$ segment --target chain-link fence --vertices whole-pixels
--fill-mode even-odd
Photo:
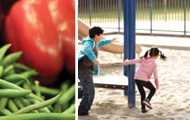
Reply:
[[[136,24],[136,33],[155,34],[178,35],[190,35],[190,0],[137,0]],[[79,7],[78,5],[79,11],[79,18],[85,23],[90,26],[100,26],[104,28],[106,32],[113,32],[122,33],[123,31],[123,0],[79,0]]]

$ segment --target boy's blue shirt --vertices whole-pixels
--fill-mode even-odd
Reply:
[[[96,56],[94,52],[93,53],[93,48],[96,47],[98,49],[104,46],[109,44],[110,42],[111,44],[111,40],[103,39],[99,41],[96,45],[95,47],[95,43],[93,39],[88,37],[86,39],[85,37],[82,41],[82,46],[80,50],[79,51],[78,56],[78,60],[79,60],[85,55],[90,59],[88,60],[94,61],[96,58]]]
[[[110,42],[111,44],[111,40],[105,39],[100,40],[96,45],[96,46],[95,45],[95,43],[93,39],[89,37],[85,38],[82,40],[82,46],[80,50],[79,49],[78,57],[78,61],[84,56],[86,55],[89,59],[89,60],[94,61],[96,58],[96,56],[93,50],[94,46],[95,47],[97,48],[98,49],[104,46],[109,44]],[[96,65],[94,70],[95,74],[98,74],[100,69],[99,70],[99,66],[97,65]]]

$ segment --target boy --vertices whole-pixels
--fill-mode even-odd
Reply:
[[[89,113],[89,111],[93,102],[95,94],[95,89],[93,81],[93,72],[94,72],[98,73],[99,67],[99,62],[97,58],[98,51],[98,47],[99,48],[112,42],[114,40],[108,40],[104,39],[103,34],[103,29],[99,27],[94,27],[89,30],[89,37],[83,39],[82,43],[82,47],[80,51],[79,49],[78,64],[78,75],[80,82],[80,83],[82,90],[82,99],[80,103],[78,111],[78,115],[88,115]]]

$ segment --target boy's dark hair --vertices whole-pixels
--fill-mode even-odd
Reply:
[[[160,53],[160,58],[164,60],[166,60],[167,57],[161,52],[163,51],[161,51],[157,48],[152,48],[150,49],[145,53],[143,57],[146,58],[148,58],[148,54],[150,57],[158,56]]]
[[[96,34],[97,35],[103,34],[104,30],[100,27],[94,26],[96,27],[92,27],[89,31],[89,36],[90,38],[94,38]]]

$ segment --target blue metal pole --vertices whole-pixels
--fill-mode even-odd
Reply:
[[[152,35],[153,30],[152,26],[153,28],[153,0],[149,0],[149,4],[150,16],[150,32]]]
[[[136,27],[135,29],[136,19],[136,0],[124,0],[124,59],[134,59],[135,57],[135,43],[136,45],[135,37],[135,33]],[[131,108],[135,107],[135,83],[134,79],[135,65],[124,66],[124,75],[128,76],[128,89],[125,89],[125,95],[128,94],[128,107]]]

